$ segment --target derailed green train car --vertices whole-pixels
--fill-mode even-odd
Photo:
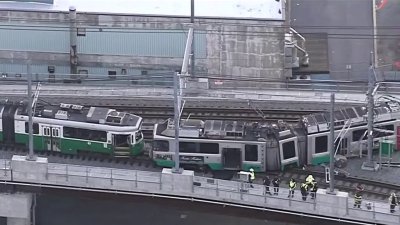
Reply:
[[[292,129],[283,122],[275,124],[232,121],[208,120],[204,121],[196,120],[182,120],[180,132],[180,144],[179,155],[181,164],[201,167],[205,167],[211,170],[231,170],[236,171],[253,169],[257,172],[282,169],[289,165],[299,165],[298,139]],[[172,121],[168,121],[155,125],[153,136],[153,148],[150,155],[158,166],[166,167],[170,167],[174,166],[174,127]]]
[[[35,151],[46,151],[59,152],[65,154],[76,154],[83,152],[102,154],[113,156],[134,156],[142,153],[144,146],[143,136],[141,130],[142,118],[135,115],[107,108],[95,107],[86,107],[79,105],[65,104],[61,104],[57,106],[37,106],[33,119],[33,127],[34,147]],[[11,144],[19,144],[27,146],[29,134],[27,103],[22,103],[2,102],[0,105],[0,142]]]

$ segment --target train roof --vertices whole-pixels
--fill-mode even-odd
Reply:
[[[203,121],[201,120],[181,120],[180,127],[180,137],[187,138],[214,139],[246,141],[266,141],[262,139],[268,139],[272,137],[276,139],[286,139],[295,136],[289,125],[281,121],[273,124],[269,123],[246,122],[238,121],[208,120]],[[173,137],[175,136],[175,128],[172,120],[168,120],[163,123],[157,125],[157,129],[155,131],[156,135],[162,136]]]
[[[367,108],[363,106],[359,106],[355,107],[351,107],[334,111],[333,115],[334,119],[334,123],[335,129],[341,129],[347,122],[351,126],[363,125],[367,123],[366,116],[367,118]],[[309,133],[323,132],[328,130],[329,126],[331,113],[318,113],[314,114],[308,115],[302,117],[302,122],[307,129]],[[400,119],[400,104],[397,102],[386,102],[374,107],[374,122],[380,122],[398,119]]]
[[[113,109],[98,107],[87,107],[80,105],[68,104],[62,103],[56,106],[50,105],[43,106],[36,108],[35,113],[35,117],[49,118],[54,119],[68,121],[72,121],[88,123],[102,124],[114,126],[138,126],[138,123],[141,123],[141,117],[131,114],[124,112],[120,112]],[[17,111],[17,115],[28,115],[27,110],[27,104],[21,104]]]

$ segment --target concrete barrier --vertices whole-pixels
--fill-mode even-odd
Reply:
[[[32,196],[31,194],[23,193],[17,193],[13,194],[5,193],[0,193],[0,217],[7,217],[7,225],[30,225],[31,214]]]
[[[310,215],[343,219],[387,224],[399,224],[400,214],[390,214],[387,203],[373,202],[373,209],[352,209],[352,201],[346,192],[339,192],[335,195],[327,194],[325,189],[318,190],[316,199],[312,201],[309,197],[305,202],[301,198],[300,191],[296,190],[294,198],[287,198],[289,191],[285,188],[280,188],[279,195],[265,195],[265,186],[254,184],[252,188],[245,183],[194,176],[194,172],[185,170],[181,173],[172,173],[171,169],[165,169],[160,173],[144,171],[124,170],[109,168],[101,168],[62,164],[47,163],[47,159],[40,159],[36,162],[26,161],[24,157],[14,156],[11,162],[12,181],[24,182],[33,184],[62,185],[64,189],[73,188],[85,189],[89,191],[102,191],[106,192],[115,191],[123,192],[127,194],[157,194],[161,196],[188,198],[201,201],[207,200],[216,204],[233,204],[238,207],[250,207],[263,210],[272,209],[287,213],[299,213],[305,216]]]

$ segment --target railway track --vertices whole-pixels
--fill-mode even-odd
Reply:
[[[349,192],[349,197],[354,196],[357,185],[361,185],[364,187],[363,196],[364,199],[377,200],[381,200],[386,201],[391,193],[394,192],[398,193],[400,190],[400,185],[398,185],[382,182],[363,179],[356,177],[348,176],[340,174],[335,176],[335,189],[343,191]],[[312,169],[310,170],[292,169],[278,174],[283,180],[284,185],[289,182],[290,178],[294,178],[298,182],[304,182],[307,175],[312,174],[317,182],[320,188],[329,188],[329,184],[325,183],[325,173],[323,172]]]

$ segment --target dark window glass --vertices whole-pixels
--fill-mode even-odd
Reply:
[[[354,130],[352,134],[352,140],[353,142],[358,141],[361,139],[362,140],[366,140],[367,138],[367,136],[365,132],[366,132],[366,129],[363,129],[359,130]]]
[[[245,145],[245,161],[258,161],[258,146],[256,145]]]
[[[39,124],[37,123],[33,123],[33,134],[39,134]],[[27,122],[25,122],[25,133],[29,133],[29,123]]]
[[[92,130],[76,128],[68,127],[63,127],[63,137],[70,138],[78,139],[95,141],[106,142],[107,140],[107,132],[103,131]]]
[[[321,137],[316,137],[315,140],[315,153],[320,153],[327,152],[328,150],[327,145],[328,147],[328,140],[327,136],[319,136]]]
[[[292,158],[296,156],[295,146],[295,142],[294,141],[290,141],[290,142],[283,143],[282,145],[283,157],[285,159],[283,160],[288,159]]]
[[[143,136],[141,131],[139,131],[135,133],[135,141],[138,142]]]
[[[197,153],[198,143],[190,142],[180,142],[179,147],[179,151],[183,153]]]
[[[153,143],[153,151],[157,151],[168,152],[169,150],[169,142],[165,140],[155,140]]]
[[[211,154],[219,154],[219,144],[217,143],[199,143],[200,147],[200,151],[199,151],[200,153]]]
[[[380,126],[376,128],[381,129],[381,131],[374,130],[373,135],[374,138],[390,136],[390,135],[394,135],[392,133],[386,132],[384,131],[394,131],[394,125],[386,125],[384,126]]]

